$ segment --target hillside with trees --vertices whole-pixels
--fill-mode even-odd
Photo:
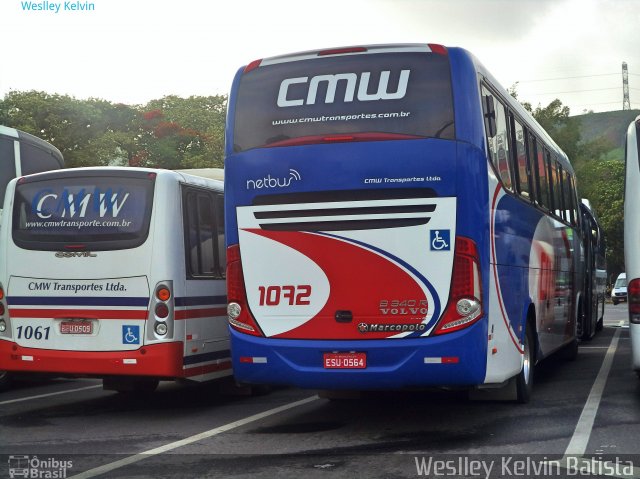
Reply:
[[[557,99],[545,107],[539,106],[535,109],[529,104],[523,104],[550,134],[571,160],[578,178],[578,190],[581,197],[589,200],[597,215],[604,230],[607,249],[608,272],[609,278],[615,278],[624,268],[623,232],[624,174],[624,138],[628,124],[640,114],[639,110],[592,113],[571,117],[569,109]]]

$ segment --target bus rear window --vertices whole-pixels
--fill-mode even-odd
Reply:
[[[94,251],[131,248],[141,245],[148,235],[155,180],[155,175],[146,175],[137,177],[121,176],[62,176],[34,181],[19,182],[16,186],[12,226],[13,239],[17,246],[27,249],[53,251],[77,248]]]
[[[255,148],[305,143],[305,138],[314,142],[333,135],[361,135],[362,139],[431,137],[447,139],[454,139],[454,116],[448,55],[430,53],[405,52],[401,53],[384,53],[321,57],[262,66],[246,73],[241,77],[235,109],[234,152]]]

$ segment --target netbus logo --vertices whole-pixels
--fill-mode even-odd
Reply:
[[[376,93],[369,93],[369,85],[371,72],[363,72],[359,75],[355,73],[343,73],[323,75],[319,75],[312,77],[300,77],[284,79],[280,85],[277,102],[278,107],[288,107],[315,104],[319,85],[323,82],[327,84],[324,103],[334,103],[337,86],[340,81],[346,82],[344,97],[344,102],[352,102],[356,94],[356,84],[357,86],[357,101],[366,101],[402,99],[406,94],[410,70],[400,70],[397,90],[393,92],[388,92],[388,85],[391,71],[381,71]],[[288,90],[291,85],[308,83],[306,98],[288,99]]]
[[[289,169],[289,176],[285,177],[273,177],[268,173],[264,178],[247,180],[246,185],[246,189],[259,189],[270,188],[287,187],[291,185],[292,181],[300,181],[302,178],[299,172],[293,169]]]

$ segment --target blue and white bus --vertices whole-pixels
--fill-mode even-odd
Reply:
[[[596,332],[601,330],[603,326],[606,292],[606,286],[607,272],[604,233],[596,214],[588,199],[582,199],[579,206],[582,219],[582,224],[584,259],[584,288],[582,296],[582,315],[578,323],[579,336],[583,340],[589,340],[593,338]]]
[[[432,386],[459,386],[507,391],[520,402],[529,401],[535,363],[566,346],[571,355],[577,354],[577,318],[582,288],[579,217],[574,171],[562,150],[467,50],[430,44],[398,44],[366,46],[303,52],[254,61],[238,71],[230,93],[226,139],[225,172],[229,316],[234,374],[239,382],[281,384],[325,390],[358,390]]]

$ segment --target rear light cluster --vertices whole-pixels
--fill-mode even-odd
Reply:
[[[229,323],[237,331],[256,336],[262,336],[260,329],[249,311],[241,261],[239,245],[228,246],[227,253],[227,289],[228,305],[227,310]]]
[[[636,278],[629,282],[627,289],[628,299],[629,321],[634,324],[640,324],[640,278]]]
[[[462,237],[456,237],[455,249],[451,287],[448,304],[433,334],[442,334],[460,330],[469,326],[481,318],[483,313],[482,302],[481,277],[480,273],[479,256],[476,244],[470,239]]]
[[[0,335],[3,335],[9,330],[6,316],[7,308],[5,295],[3,286],[0,283]]]
[[[154,315],[154,331],[157,336],[163,339],[168,336],[172,336],[173,334],[172,322],[174,307],[174,301],[171,282],[161,282],[156,286],[153,301],[152,308]]]

